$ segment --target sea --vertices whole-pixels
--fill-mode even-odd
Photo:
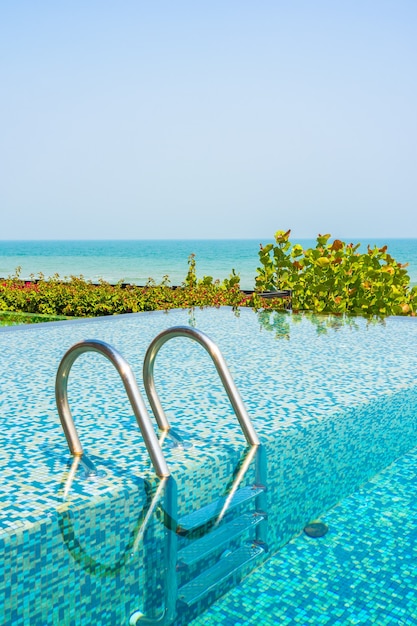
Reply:
[[[180,285],[184,282],[188,269],[188,260],[191,254],[195,255],[197,278],[208,276],[222,280],[229,277],[233,269],[239,275],[241,288],[247,290],[253,289],[259,263],[258,253],[261,245],[273,242],[271,238],[259,239],[175,240],[84,240],[72,241],[66,240],[28,241],[0,241],[0,278],[6,278],[19,272],[21,278],[27,280],[39,278],[42,274],[46,279],[57,274],[64,279],[73,276],[80,276],[95,283],[102,279],[112,284],[119,282],[144,285],[151,279],[158,283],[168,276],[171,286]],[[366,250],[367,245],[388,246],[388,251],[399,263],[408,263],[408,271],[411,285],[417,285],[417,239],[370,239],[366,240],[353,240],[354,245],[360,241],[362,250]],[[315,247],[315,239],[298,239],[291,242],[301,244],[304,248]]]

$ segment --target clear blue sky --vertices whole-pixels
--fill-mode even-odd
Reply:
[[[344,237],[417,237],[417,0],[212,0],[208,1],[82,0],[61,1],[3,0],[0,4],[0,212],[0,239],[266,238],[279,229],[292,228],[294,238],[312,237],[321,231]]]

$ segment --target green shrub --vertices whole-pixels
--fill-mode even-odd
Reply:
[[[89,317],[156,310],[227,305],[235,308],[245,304],[246,298],[239,289],[239,277],[233,272],[230,278],[221,282],[205,276],[202,280],[197,280],[194,255],[190,255],[189,270],[183,286],[174,289],[170,287],[168,277],[164,277],[160,284],[156,284],[151,278],[143,288],[133,285],[123,286],[121,282],[114,286],[101,279],[97,285],[78,277],[72,276],[68,279],[61,279],[57,274],[47,280],[41,275],[36,279],[32,276],[32,281],[24,281],[19,278],[19,267],[14,276],[0,283],[0,311],[26,312],[35,314]]]
[[[158,285],[151,278],[144,287],[118,284],[113,286],[101,279],[97,285],[85,280],[82,276],[63,279],[57,274],[47,280],[42,274],[30,281],[21,280],[17,269],[15,275],[0,283],[0,311],[21,312],[53,316],[88,317],[157,310],[229,305],[236,309],[242,306],[251,306],[258,310],[283,309],[288,306],[288,300],[280,298],[267,299],[260,297],[260,292],[279,290],[292,290],[292,311],[309,311],[320,314],[374,316],[382,318],[388,315],[415,315],[417,304],[417,287],[410,288],[406,266],[396,262],[387,251],[387,246],[370,248],[364,253],[359,252],[359,245],[348,244],[337,239],[330,242],[330,235],[318,235],[316,247],[304,250],[300,244],[292,245],[289,239],[290,232],[278,231],[275,235],[275,242],[262,246],[259,252],[260,266],[257,271],[255,295],[246,296],[240,290],[240,278],[235,272],[221,282],[209,276],[197,279],[195,255],[189,257],[187,275],[181,287],[171,288],[167,275]],[[288,330],[279,326],[283,320],[272,321],[266,314],[264,324],[285,337]]]
[[[289,239],[290,231],[277,231],[274,242],[260,248],[259,256],[261,264],[256,277],[256,292],[275,290],[292,290],[292,307],[294,311],[309,310],[317,313],[346,314],[383,317],[390,315],[415,315],[417,298],[417,287],[409,288],[410,279],[405,265],[395,261],[387,250],[387,246],[370,248],[361,254],[358,250],[361,244],[349,244],[337,239],[329,243],[330,235],[318,235],[316,247],[304,250],[300,244],[292,245]],[[283,308],[283,302],[275,299],[271,302],[255,296],[252,303],[258,308]]]

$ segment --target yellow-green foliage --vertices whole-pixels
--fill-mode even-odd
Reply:
[[[366,252],[358,252],[360,244],[346,243],[337,239],[330,241],[330,234],[318,235],[316,247],[304,250],[300,244],[292,245],[289,239],[290,231],[278,231],[275,235],[275,242],[261,247],[259,254],[261,264],[256,279],[256,291],[277,290],[293,290],[292,305],[293,310],[309,310],[318,313],[347,314],[383,317],[389,315],[415,315],[417,299],[417,287],[410,289],[410,281],[406,266],[395,261],[387,250],[387,246],[380,248],[367,248]],[[264,306],[264,301],[257,296],[254,303],[259,307]],[[271,306],[282,307],[282,303],[277,299]]]

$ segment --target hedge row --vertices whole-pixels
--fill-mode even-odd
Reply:
[[[197,280],[195,256],[191,255],[188,260],[189,270],[182,286],[174,289],[170,287],[168,276],[158,285],[151,279],[145,287],[121,284],[111,285],[102,279],[97,285],[75,276],[63,280],[58,274],[46,280],[42,274],[30,281],[21,281],[18,267],[15,275],[0,283],[0,311],[26,312],[36,314],[86,317],[178,308],[228,305],[234,308],[248,306],[258,309],[283,309],[288,307],[288,300],[280,298],[262,298],[261,292],[283,290],[292,292],[292,310],[338,315],[356,315],[381,318],[390,315],[415,315],[417,308],[417,287],[411,288],[406,265],[396,262],[384,247],[367,248],[366,252],[359,252],[359,244],[349,244],[337,239],[330,241],[330,235],[318,235],[315,248],[304,249],[298,244],[293,245],[289,239],[290,231],[277,231],[274,242],[261,247],[259,252],[260,266],[255,279],[256,293],[246,296],[240,289],[239,276],[233,271],[230,277],[220,282],[206,276]]]

